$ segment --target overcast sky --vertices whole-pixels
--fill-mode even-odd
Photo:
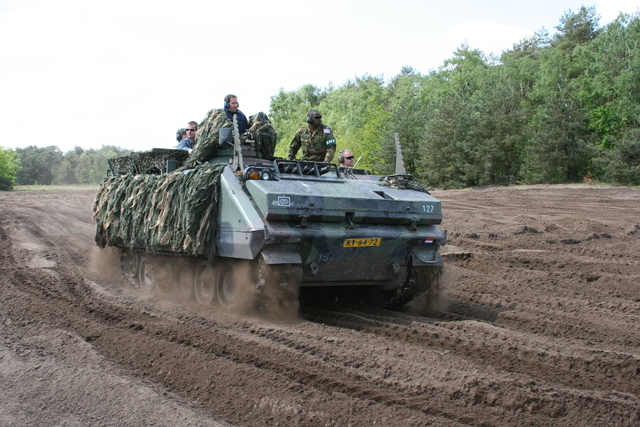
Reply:
[[[603,25],[616,18],[619,12],[632,13],[637,10],[638,0],[601,0],[589,2],[567,0],[514,1],[510,0],[439,0],[329,0],[306,3],[298,0],[183,1],[111,0],[107,2],[84,0],[0,0],[0,145],[8,148],[57,145],[64,153],[76,146],[95,149],[108,144],[141,151],[156,147],[171,148],[175,143],[175,131],[191,120],[200,122],[211,108],[221,108],[225,94],[238,94],[241,110],[248,116],[261,111],[268,112],[270,100],[281,88],[290,92],[305,84],[338,86],[355,77],[367,74],[391,79],[406,65],[424,73],[439,67],[465,42],[487,54],[497,54],[544,27],[553,33],[564,12],[595,5]]]

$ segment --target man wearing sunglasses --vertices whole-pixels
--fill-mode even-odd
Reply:
[[[288,156],[288,160],[295,160],[298,150],[302,149],[302,160],[309,161],[325,162],[328,163],[332,161],[336,150],[336,141],[330,128],[322,124],[322,116],[318,110],[308,110],[307,124],[299,128],[294,137],[290,145]]]
[[[174,148],[185,150],[191,153],[191,152],[195,146],[197,126],[197,122],[192,121],[187,124],[186,130],[186,138],[185,138],[178,142],[177,146]]]
[[[342,149],[339,154],[338,159],[340,163],[340,167],[347,168],[352,168],[354,165],[354,155],[352,151],[348,149]]]

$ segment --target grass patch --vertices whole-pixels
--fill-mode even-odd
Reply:
[[[62,191],[85,190],[93,190],[98,191],[100,185],[96,184],[80,184],[74,185],[71,184],[67,185],[18,185],[14,186],[14,191]]]

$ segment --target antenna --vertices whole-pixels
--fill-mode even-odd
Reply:
[[[353,167],[355,169],[357,166],[359,162],[362,158],[362,156],[360,156],[356,162]]]
[[[233,168],[235,172],[242,170],[244,164],[243,161],[241,142],[239,136],[239,131],[237,121],[237,116],[235,113],[233,116],[233,131],[234,149]]]

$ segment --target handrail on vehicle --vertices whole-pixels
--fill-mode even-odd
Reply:
[[[277,159],[273,162],[276,166],[276,173],[279,178],[288,179],[292,178],[285,175],[294,175],[298,178],[308,178],[312,177],[319,178],[328,173],[335,172],[336,178],[340,178],[341,176],[337,165],[329,163],[295,160]]]

